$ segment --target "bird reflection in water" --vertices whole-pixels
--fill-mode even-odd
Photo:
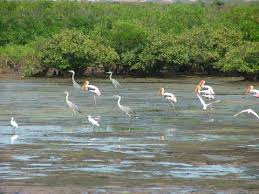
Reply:
[[[15,142],[18,138],[18,135],[14,134],[12,136],[11,134],[10,140],[10,144],[15,144]]]

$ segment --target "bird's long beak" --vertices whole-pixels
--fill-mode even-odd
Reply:
[[[158,89],[155,95],[158,96],[162,95],[161,94],[161,89]]]
[[[195,88],[194,93],[193,91],[193,95],[197,93],[199,89],[199,85],[198,84]]]
[[[244,94],[248,94],[250,90],[250,87],[249,86],[245,89]]]

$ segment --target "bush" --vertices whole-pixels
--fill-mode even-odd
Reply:
[[[226,72],[239,73],[245,77],[251,79],[255,80],[258,79],[259,73],[259,43],[257,42],[250,42],[246,41],[241,43],[238,47],[234,47],[227,52],[225,57],[221,59],[218,65],[218,66],[222,71]]]
[[[5,67],[9,67],[19,71],[26,76],[30,76],[35,75],[41,73],[43,66],[41,66],[40,59],[40,53],[35,50],[32,45],[27,45],[23,46],[19,45],[8,45],[5,47],[1,47],[0,50],[0,60],[3,63]]]
[[[46,43],[42,51],[42,57],[43,63],[48,65],[49,67],[53,67],[58,69],[65,70],[73,69],[78,72],[83,72],[88,66],[105,65],[110,64],[114,64],[118,57],[116,52],[111,48],[103,45],[93,40],[87,35],[78,30],[64,30],[59,33],[52,36]]]
[[[247,45],[257,45],[259,38],[259,31],[258,18],[259,8],[258,3],[241,3],[221,1],[210,1],[190,4],[178,3],[167,4],[151,3],[131,4],[109,3],[92,3],[73,1],[50,1],[41,0],[37,1],[0,1],[0,62],[22,71],[27,75],[43,73],[49,68],[64,70],[73,69],[79,73],[89,66],[102,68],[106,70],[115,69],[121,73],[153,75],[163,72],[186,73],[199,72],[205,74],[219,73],[219,71],[241,73],[247,76],[257,76],[257,67],[251,58],[255,58]],[[237,55],[243,53],[248,58],[243,58]],[[243,65],[238,66],[238,59]]]

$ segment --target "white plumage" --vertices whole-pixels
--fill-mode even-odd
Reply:
[[[12,127],[17,128],[18,128],[18,125],[12,116],[11,119],[10,123]]]
[[[12,133],[15,134],[16,132],[17,127],[18,129],[18,125],[12,116],[11,119],[10,123],[13,128]]]
[[[258,120],[259,118],[259,117],[257,113],[251,109],[248,109],[241,111],[238,113],[232,116],[235,117],[239,115],[239,114],[244,113],[253,114]]]
[[[177,101],[177,99],[175,95],[171,93],[165,92],[163,91],[165,91],[164,88],[160,88],[159,93],[158,91],[158,95],[162,96],[169,102],[170,102],[174,109],[175,112],[175,107],[174,103],[178,102]]]
[[[202,93],[203,92],[207,92],[205,93],[210,94],[214,95],[215,93],[212,87],[208,85],[205,85],[206,81],[205,83],[205,80],[201,80],[199,84],[198,84],[201,88],[203,90],[199,91]]]
[[[219,100],[206,104],[205,102],[199,94],[197,92],[197,97],[198,97],[200,101],[203,106],[203,109],[206,110],[208,106],[214,103],[219,102],[221,101]]]
[[[246,90],[246,93],[250,93],[251,95],[257,97],[255,98],[259,98],[259,90],[254,89],[254,86],[250,85]]]
[[[98,122],[93,118],[89,115],[88,116],[88,121],[94,126],[100,126]]]

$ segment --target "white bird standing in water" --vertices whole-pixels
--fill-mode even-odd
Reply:
[[[197,92],[197,97],[198,97],[200,101],[203,106],[203,110],[206,110],[208,106],[209,106],[214,103],[219,102],[221,101],[219,100],[206,104],[205,102],[199,94]]]
[[[76,82],[74,78],[75,74],[76,73],[72,70],[67,71],[71,73],[72,73],[72,77],[73,87],[77,89],[81,89],[81,86]]]
[[[88,91],[92,93],[93,93],[94,103],[95,105],[96,103],[96,99],[95,95],[100,96],[101,94],[100,90],[95,86],[93,85],[89,85],[89,81],[86,80],[84,83],[84,85],[80,88],[84,91]]]
[[[127,114],[130,118],[132,115],[136,115],[136,113],[128,107],[126,106],[124,106],[120,104],[121,96],[117,95],[115,95],[113,96],[118,98],[117,104],[120,110]]]
[[[105,72],[111,75],[109,77],[111,81],[115,88],[118,88],[120,85],[118,81],[112,78],[112,76],[113,72],[109,71],[110,72]]]
[[[157,94],[160,96],[162,96],[167,100],[170,102],[174,109],[175,112],[175,107],[174,103],[178,102],[177,101],[177,100],[174,94],[166,92],[165,92],[164,88],[160,88],[160,89]]]
[[[215,94],[213,88],[211,86],[207,85],[204,84],[206,83],[205,80],[201,80],[198,85],[203,89],[206,89],[204,90],[201,90],[201,94],[203,91],[205,94],[205,90],[206,92],[206,93],[214,95]]]
[[[241,111],[238,113],[232,116],[235,117],[239,115],[239,114],[244,113],[253,114],[258,120],[259,118],[259,117],[257,113],[251,109],[248,109]]]
[[[212,94],[210,90],[201,90],[201,86],[199,85],[198,84],[195,88],[194,93],[197,93],[202,95],[202,97],[207,98],[210,100],[211,99],[215,99],[214,95]]]
[[[99,127],[100,126],[98,122],[93,118],[89,115],[88,116],[88,121],[94,126],[92,127],[97,126]]]
[[[65,90],[66,98],[66,102],[69,108],[72,109],[73,113],[73,115],[76,114],[76,111],[80,113],[81,113],[81,112],[78,106],[73,103],[72,102],[68,100],[69,93],[66,91]]]
[[[18,125],[12,116],[11,119],[10,123],[13,128],[12,133],[15,134],[16,132],[17,127],[18,129]]]

